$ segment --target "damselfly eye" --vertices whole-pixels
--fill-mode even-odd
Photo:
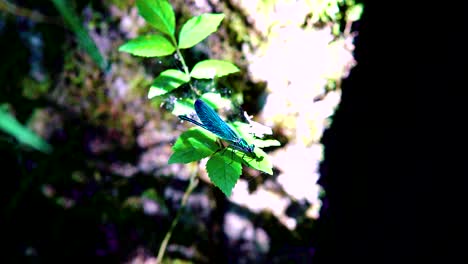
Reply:
[[[249,152],[253,152],[254,150],[254,146],[255,148],[254,144],[251,144],[249,147]]]

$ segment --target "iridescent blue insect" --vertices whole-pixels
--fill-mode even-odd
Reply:
[[[195,110],[197,115],[201,122],[199,122],[193,119],[183,115],[178,116],[180,119],[188,121],[205,129],[209,131],[217,136],[223,140],[224,140],[231,144],[229,146],[239,150],[245,153],[249,153],[250,154],[254,152],[254,145],[252,144],[250,145],[233,130],[227,123],[223,121],[217,113],[213,109],[200,99],[197,99],[194,104]]]

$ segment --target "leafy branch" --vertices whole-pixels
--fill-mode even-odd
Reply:
[[[135,38],[120,46],[119,51],[126,52],[136,56],[147,57],[157,57],[174,56],[180,61],[183,71],[176,69],[166,69],[156,77],[148,92],[148,99],[166,96],[187,84],[196,95],[216,109],[227,106],[231,106],[231,101],[217,93],[201,93],[193,85],[194,80],[210,79],[214,80],[241,71],[238,67],[231,62],[211,59],[200,61],[191,69],[187,66],[181,51],[195,46],[217,30],[224,18],[224,14],[204,14],[191,18],[183,24],[177,38],[175,32],[175,13],[167,0],[137,0],[136,4],[140,14],[157,32]],[[250,157],[241,151],[220,145],[217,137],[208,131],[200,128],[192,128],[180,135],[173,147],[174,154],[170,157],[169,163],[189,163],[209,157],[206,167],[209,176],[213,183],[223,191],[227,196],[231,195],[232,190],[241,174],[243,164],[272,175],[272,164],[267,155],[261,148],[272,146],[278,146],[279,142],[275,140],[265,140],[261,138],[266,134],[271,134],[271,129],[267,128],[268,133],[259,133],[251,123],[234,122],[229,124],[247,143],[256,145],[255,151]],[[175,101],[171,113],[177,116],[182,115],[190,116],[194,111],[194,98],[183,98]],[[265,132],[265,126],[261,129]]]
[[[135,38],[120,46],[119,51],[142,57],[162,57],[171,55],[176,57],[181,63],[183,70],[175,69],[168,69],[160,73],[155,79],[148,92],[149,99],[165,96],[187,84],[198,97],[216,109],[222,107],[231,105],[231,101],[217,93],[212,92],[200,94],[192,84],[194,79],[217,79],[240,71],[237,66],[228,61],[208,59],[198,62],[190,71],[181,51],[192,47],[199,43],[216,31],[224,18],[224,14],[204,14],[191,18],[182,27],[176,40],[175,31],[175,13],[167,0],[137,0],[136,2],[140,15],[155,29],[156,33]],[[266,140],[262,139],[265,134],[272,134],[271,128],[266,127],[252,121],[247,117],[249,124],[240,122],[226,123],[239,134],[249,145],[255,145],[254,151],[248,155],[239,150],[220,145],[220,139],[212,133],[201,127],[191,128],[180,135],[173,147],[173,153],[167,163],[189,163],[209,157],[206,167],[209,176],[214,185],[221,189],[226,196],[230,196],[232,191],[242,172],[242,164],[272,175],[272,164],[267,155],[261,148],[272,146],[278,146],[279,142],[275,140]],[[178,222],[188,197],[197,184],[196,174],[193,174],[177,214],[159,249],[157,262],[161,263],[164,253],[173,231]],[[175,115],[191,115],[194,111],[194,98],[184,98],[175,101],[171,112]]]

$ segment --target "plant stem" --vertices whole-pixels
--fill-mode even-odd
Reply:
[[[186,75],[189,76],[190,76],[189,70],[187,66],[183,57],[182,53],[181,53],[179,48],[177,48],[176,51],[177,56],[182,65],[183,68]],[[189,85],[192,90],[198,95],[200,95],[198,91],[193,87],[191,82],[189,82]]]
[[[184,59],[182,53],[181,53],[179,48],[177,48],[176,51],[179,61],[181,62],[185,73],[188,75],[189,75],[189,71]]]
[[[158,264],[162,263],[162,260],[173,231],[176,226],[183,211],[187,202],[188,198],[191,193],[196,187],[197,186],[199,181],[197,177],[196,178],[197,173],[192,173],[189,184],[185,192],[181,202],[181,205],[178,211],[176,216],[172,222],[170,228],[166,234],[163,240],[159,249],[157,257],[156,262]]]

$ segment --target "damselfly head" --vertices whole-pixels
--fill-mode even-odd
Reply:
[[[249,153],[253,153],[254,151],[254,146],[255,148],[254,144],[250,144],[252,145],[248,146],[248,149]]]
[[[238,142],[234,144],[231,145],[233,145],[239,149],[244,152],[251,153],[255,152],[254,151],[254,144],[249,145],[244,139],[240,138]]]

